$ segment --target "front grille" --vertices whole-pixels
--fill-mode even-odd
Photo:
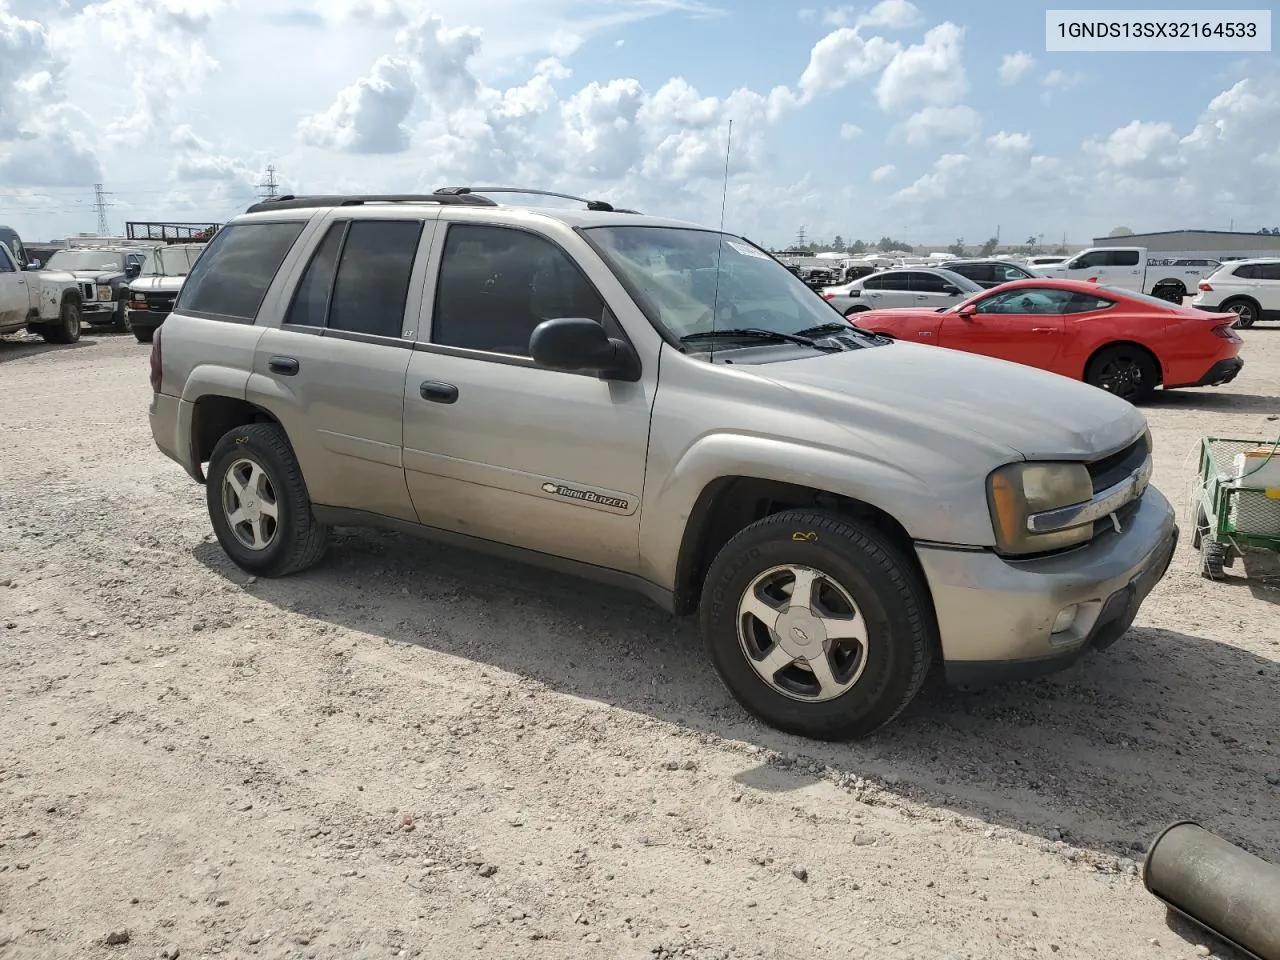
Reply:
[[[82,299],[86,301],[91,301],[96,300],[96,291],[95,286],[92,282],[79,284],[81,287]]]
[[[1095,494],[1122,481],[1143,465],[1150,455],[1150,450],[1147,435],[1145,434],[1127,447],[1100,460],[1087,464],[1092,483],[1092,489]]]
[[[149,309],[156,312],[171,312],[177,294],[148,294],[146,297]]]

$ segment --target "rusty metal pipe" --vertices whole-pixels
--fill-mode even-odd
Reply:
[[[1145,858],[1143,874],[1145,888],[1179,915],[1255,960],[1280,960],[1280,868],[1204,830],[1195,822],[1183,821],[1166,828],[1153,842]]]

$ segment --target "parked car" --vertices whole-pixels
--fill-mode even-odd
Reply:
[[[127,305],[129,325],[139,343],[152,342],[154,333],[171,311],[178,293],[189,271],[205,247],[204,242],[173,244],[156,248],[148,253],[142,264],[140,275],[129,285],[130,297]]]
[[[940,264],[941,268],[957,273],[975,282],[981,287],[987,289],[1016,280],[1034,278],[1040,275],[1032,269],[1025,268],[1006,260],[996,259],[948,260]]]
[[[82,288],[83,314],[85,322],[92,326],[112,326],[123,331],[129,331],[127,306],[129,283],[140,271],[147,250],[109,246],[81,247],[57,250],[45,265],[45,269],[71,273]]]
[[[821,294],[835,309],[846,316],[863,311],[874,309],[915,307],[933,309],[953,305],[965,295],[980,291],[982,287],[962,275],[943,269],[928,267],[905,267],[880,271],[852,282],[823,289]]]
[[[1097,386],[1131,402],[1142,401],[1161,384],[1166,389],[1220,385],[1235,379],[1244,364],[1238,355],[1242,341],[1233,329],[1235,318],[1231,312],[1209,313],[1107,285],[1041,278],[1013,282],[973,297],[942,312],[927,310],[891,310],[858,314],[853,322],[860,328],[901,340],[931,344],[1037,367]]]
[[[0,240],[0,335],[26,331],[39,335],[47,342],[69,344],[78,341],[81,335],[81,288],[73,275],[52,270],[43,270],[36,261],[24,262],[22,258],[14,256],[9,245],[12,240],[22,250],[22,244],[15,231],[4,227],[7,240]]]
[[[1148,294],[1181,305],[1188,292],[1196,288],[1206,268],[1190,266],[1176,266],[1163,262],[1149,262],[1146,247],[1092,247],[1059,264],[1038,266],[1037,271],[1041,276],[1080,280],[1092,280],[1120,288]]]
[[[267,576],[289,575],[321,560],[332,525],[381,526],[482,549],[633,589],[679,614],[697,613],[711,660],[730,691],[749,710],[780,729],[830,739],[862,735],[890,721],[912,700],[937,656],[951,682],[968,687],[1051,672],[1124,635],[1143,600],[1166,570],[1179,533],[1168,501],[1151,485],[1150,436],[1140,412],[1111,395],[1031,368],[877,337],[855,329],[762,249],[743,238],[685,222],[618,212],[598,201],[586,209],[509,206],[454,188],[418,198],[298,197],[257,203],[212,238],[152,343],[150,424],[156,446],[202,484],[213,529],[226,554],[244,570]]]
[[[1280,258],[1260,258],[1226,262],[1198,284],[1198,292],[1192,302],[1192,307],[1212,311],[1231,311],[1237,315],[1237,327],[1248,328],[1259,320],[1280,321]]]

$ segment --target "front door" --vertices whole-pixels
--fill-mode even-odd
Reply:
[[[1071,291],[1047,288],[1022,288],[999,292],[976,302],[976,313],[966,316],[946,312],[939,333],[939,345],[950,348],[1011,361],[1049,370],[1062,347],[1065,331],[1065,314],[1074,295]]]
[[[408,521],[417,520],[404,478],[402,451],[403,399],[414,331],[406,326],[406,306],[410,317],[417,317],[434,221],[420,217],[393,217],[385,219],[332,220],[302,273],[281,327],[265,329],[256,352],[249,396],[271,394],[270,409],[277,410],[293,442],[312,501]]]
[[[9,255],[5,247],[0,244],[0,328],[8,328],[21,323],[26,316],[30,305],[26,278]]]
[[[532,329],[546,318],[587,317],[603,323],[613,336],[622,336],[599,293],[566,252],[547,236],[530,230],[468,223],[451,223],[434,258],[439,264],[430,329],[411,356],[405,390],[404,462],[410,493],[422,524],[625,572],[638,568],[639,505],[643,487],[656,370],[646,370],[639,382],[606,381],[592,375],[551,370],[534,365],[527,350]]]

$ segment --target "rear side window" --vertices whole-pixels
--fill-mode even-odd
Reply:
[[[945,281],[937,275],[923,272],[913,272],[908,274],[908,280],[911,290],[915,292],[934,293],[942,293]]]
[[[877,289],[900,291],[905,291],[910,289],[908,275],[906,272],[888,272],[883,275]]]
[[[1280,279],[1280,263],[1255,264],[1256,276],[1257,279],[1274,281]]]
[[[280,265],[305,226],[305,221],[270,223],[242,223],[223,228],[214,236],[188,276],[181,290],[175,310],[239,322],[253,322]]]
[[[861,288],[864,290],[874,290],[885,289],[885,279],[883,275],[873,275],[865,278],[862,282]]]
[[[285,323],[378,336],[400,338],[402,333],[410,279],[423,224],[415,220],[380,221],[376,220],[341,221],[332,225],[304,271]]]
[[[4,247],[0,247],[0,273],[16,272],[15,267]]]
[[[1119,251],[1109,252],[1105,265],[1114,266],[1135,266],[1139,264],[1139,253],[1134,250],[1121,250]]]
[[[1257,266],[1249,264],[1237,267],[1234,271],[1233,275],[1238,278],[1245,279],[1254,279],[1258,278]]]

